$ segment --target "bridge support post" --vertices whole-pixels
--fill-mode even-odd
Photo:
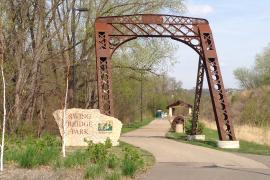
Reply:
[[[97,83],[99,99],[99,106],[100,112],[106,115],[111,115],[112,117],[114,113],[113,110],[112,89],[112,77],[111,56],[111,51],[109,47],[110,45],[108,40],[109,38],[109,33],[111,33],[111,26],[106,23],[97,23],[95,24],[96,34],[96,65]]]
[[[200,103],[202,91],[203,86],[204,70],[203,60],[200,57],[199,59],[198,66],[197,79],[195,93],[195,97],[193,110],[192,117],[192,135],[196,135],[197,126],[199,114],[200,107]]]
[[[208,24],[198,24],[200,37],[203,50],[203,59],[207,77],[213,108],[215,119],[217,126],[220,141],[234,141],[236,140],[235,136],[232,122],[231,115],[228,105],[227,95],[225,90],[221,73],[218,59],[214,42],[211,30]]]

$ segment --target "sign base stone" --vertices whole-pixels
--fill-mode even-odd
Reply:
[[[191,141],[194,140],[198,140],[205,141],[205,135],[188,135],[187,138],[187,140]]]
[[[219,148],[230,149],[239,149],[240,147],[239,141],[217,141],[217,145]]]
[[[67,109],[66,128],[66,146],[88,146],[87,141],[91,141],[94,143],[104,143],[109,138],[114,146],[120,145],[118,141],[120,137],[122,125],[121,121],[113,117],[105,115],[100,113],[99,109],[83,109],[73,108],[71,109]],[[61,136],[63,136],[63,120],[64,110],[56,110],[53,115],[58,126],[60,131]]]

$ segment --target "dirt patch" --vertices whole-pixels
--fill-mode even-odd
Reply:
[[[50,167],[44,166],[37,168],[29,169],[25,169],[17,167],[14,165],[6,165],[4,171],[0,173],[0,179],[3,180],[46,180],[50,179],[57,180],[79,180],[83,179],[84,175],[84,171],[81,169],[54,169]]]

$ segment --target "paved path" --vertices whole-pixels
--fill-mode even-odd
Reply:
[[[169,128],[169,122],[165,120],[155,120],[148,125],[137,130],[122,135],[121,140],[151,152],[156,157],[156,164],[143,179],[148,180],[199,180],[224,180],[232,179],[242,180],[270,180],[270,170],[268,166],[257,160],[261,158],[252,158],[240,155],[192,145],[164,138],[165,135]],[[266,157],[270,161],[270,157]]]

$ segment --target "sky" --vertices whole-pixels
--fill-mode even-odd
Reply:
[[[233,74],[234,70],[239,67],[251,67],[254,65],[256,54],[261,53],[266,46],[270,43],[270,0],[256,0],[258,1],[250,0],[186,0],[185,3],[188,11],[183,15],[185,16],[205,18],[209,21],[211,27],[220,64],[225,88],[239,88],[239,85]],[[178,49],[174,56],[177,58],[178,63],[170,69],[169,75],[176,78],[177,80],[181,80],[184,88],[189,89],[195,87],[198,61],[198,55],[189,47],[183,44],[180,44]],[[204,86],[206,89],[207,85],[205,80]]]

